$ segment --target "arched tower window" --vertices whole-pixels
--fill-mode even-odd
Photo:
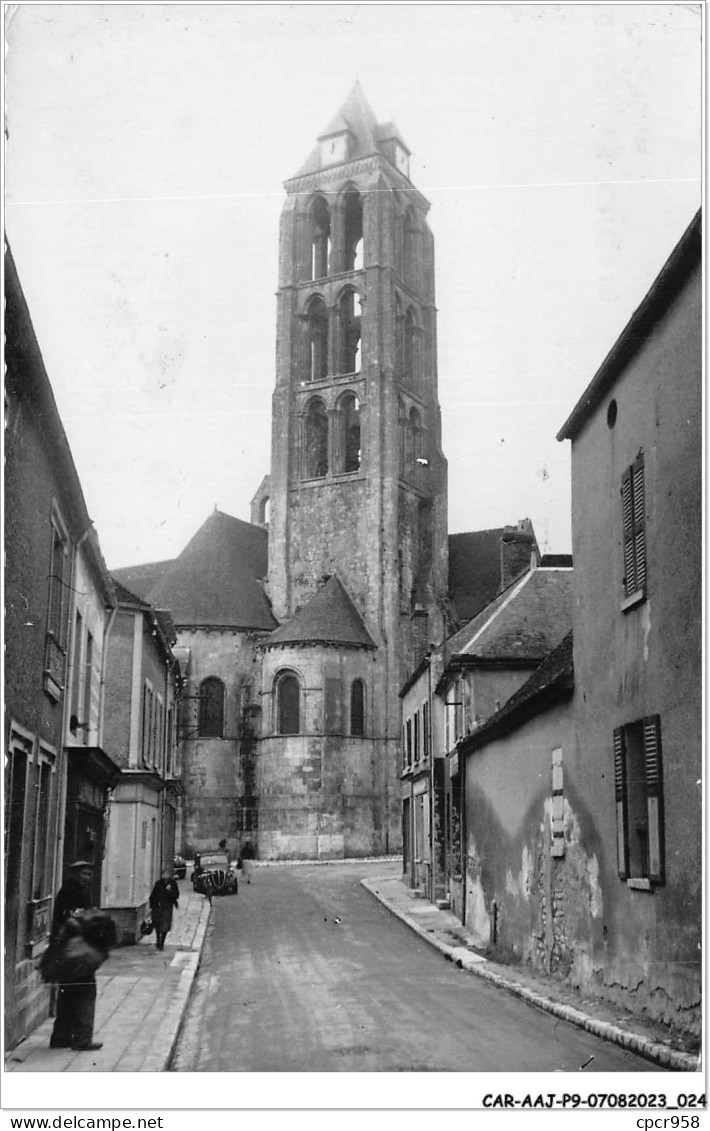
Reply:
[[[360,295],[355,290],[348,290],[342,296],[338,304],[338,317],[337,321],[338,331],[338,352],[336,370],[337,374],[345,374],[359,372],[360,368],[361,324],[362,324]]]
[[[323,380],[327,376],[328,362],[328,314],[323,298],[315,297],[309,304],[306,315],[306,343],[307,347],[306,366],[306,377],[309,382]]]
[[[343,271],[361,270],[363,264],[363,208],[361,195],[354,187],[346,192],[344,198],[344,228]]]
[[[365,733],[365,688],[362,680],[356,678],[351,685],[350,704],[350,732],[351,736],[363,736]]]
[[[293,672],[284,672],[278,678],[276,684],[276,711],[277,733],[282,735],[299,734],[301,729],[300,692],[300,686],[298,678]]]
[[[403,230],[403,272],[405,281],[410,288],[416,289],[418,266],[418,225],[414,208],[410,207],[405,214]]]
[[[412,388],[416,388],[418,384],[418,373],[417,326],[413,310],[410,306],[407,310],[403,325],[403,379]]]
[[[405,477],[411,481],[419,483],[422,464],[418,461],[423,460],[423,430],[421,416],[417,408],[412,408],[407,418],[405,440]]]
[[[304,474],[306,478],[321,478],[327,475],[329,466],[328,455],[328,416],[326,406],[320,398],[315,398],[308,403],[305,420],[304,467]]]
[[[310,212],[310,237],[311,247],[310,268],[310,279],[318,279],[327,276],[330,252],[331,227],[330,210],[326,200],[322,197],[317,197],[312,204]]]
[[[404,317],[402,312],[402,308],[399,296],[395,296],[395,374],[398,379],[402,381],[404,374]]]
[[[199,697],[199,718],[198,729],[200,737],[215,737],[222,738],[224,734],[224,710],[225,690],[223,682],[218,677],[208,677],[200,684]]]
[[[348,393],[343,396],[338,404],[338,461],[340,470],[345,473],[358,471],[361,465],[361,417],[359,400],[354,394]]]

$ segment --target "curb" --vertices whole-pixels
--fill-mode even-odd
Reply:
[[[199,921],[196,928],[194,940],[194,951],[185,953],[189,956],[180,978],[180,996],[179,1005],[176,1011],[176,1023],[173,1028],[167,1054],[163,1057],[160,1065],[146,1067],[145,1071],[169,1071],[181,1032],[194,985],[201,963],[204,940],[212,916],[212,904],[205,900],[202,908]]]
[[[485,958],[461,946],[453,947],[435,938],[430,931],[426,931],[406,914],[389,903],[373,886],[387,881],[386,877],[379,879],[366,878],[361,880],[361,885],[395,916],[455,965],[525,1000],[532,1005],[608,1041],[634,1052],[663,1067],[671,1070],[696,1072],[701,1070],[700,1057],[673,1049],[607,1022],[602,1021],[571,1006],[548,998],[511,979],[505,977],[489,969]]]

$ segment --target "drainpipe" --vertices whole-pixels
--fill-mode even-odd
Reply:
[[[430,890],[429,897],[431,902],[435,903],[436,885],[435,869],[436,865],[435,830],[435,792],[434,753],[432,719],[432,695],[431,648],[427,654],[428,688],[428,717],[427,721],[429,756],[430,821]]]

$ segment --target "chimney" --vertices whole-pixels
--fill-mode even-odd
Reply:
[[[503,532],[500,544],[500,592],[529,570],[534,568],[539,564],[540,555],[530,518],[525,518],[518,521],[516,526],[505,526]]]

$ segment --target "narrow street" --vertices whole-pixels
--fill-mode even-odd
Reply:
[[[242,884],[238,895],[215,899],[201,967],[172,1065],[172,1071],[257,1072],[537,1072],[579,1072],[638,1072],[659,1071],[656,1065],[555,1018],[455,967],[395,918],[359,885],[361,877],[377,875],[382,863],[321,866],[267,867],[257,869],[251,886]]]

